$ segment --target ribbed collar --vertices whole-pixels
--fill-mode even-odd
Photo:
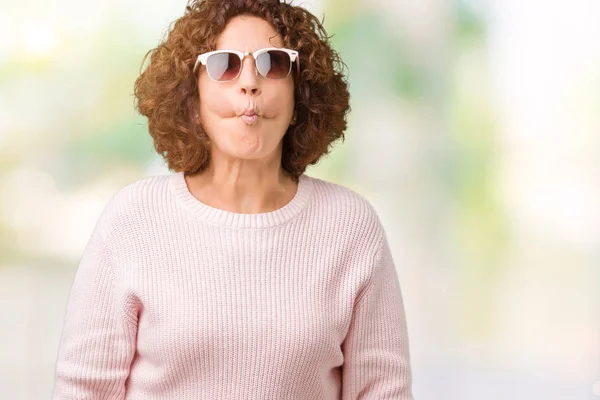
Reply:
[[[250,214],[244,213],[236,213],[210,206],[202,202],[193,196],[190,191],[185,180],[183,171],[179,171],[171,174],[170,179],[170,183],[174,193],[178,200],[190,211],[195,215],[202,220],[210,223],[233,228],[261,228],[272,227],[283,224],[298,214],[305,208],[308,203],[313,191],[314,185],[313,179],[305,174],[300,175],[299,180],[298,187],[295,195],[291,201],[283,207],[271,212]]]

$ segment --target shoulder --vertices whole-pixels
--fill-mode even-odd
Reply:
[[[320,204],[329,205],[336,205],[335,210],[343,212],[348,212],[359,213],[366,218],[378,218],[376,210],[370,201],[362,194],[351,188],[341,184],[314,177],[309,177],[313,182],[315,196]]]
[[[127,208],[134,205],[139,206],[143,206],[151,203],[155,201],[168,191],[168,181],[172,175],[156,175],[139,179],[128,184],[122,187],[113,194],[109,200],[108,205],[112,208]]]
[[[367,238],[377,241],[384,235],[383,227],[379,215],[372,203],[368,200],[366,196],[351,188],[346,186],[319,178],[311,177],[314,187],[313,200],[313,206],[318,210],[319,214],[337,228],[347,230],[355,236]]]
[[[117,190],[110,196],[100,217],[99,222],[107,229],[114,229],[125,224],[132,224],[139,220],[146,215],[151,215],[156,213],[161,204],[165,203],[161,200],[168,196],[170,175],[156,175],[139,179],[125,185]]]

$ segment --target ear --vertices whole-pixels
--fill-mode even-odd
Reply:
[[[297,117],[296,111],[294,110],[293,116],[291,121],[290,124],[290,125],[294,125],[296,123]]]

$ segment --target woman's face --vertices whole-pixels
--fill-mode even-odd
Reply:
[[[238,78],[228,82],[217,82],[210,79],[203,65],[200,70],[198,87],[200,100],[199,116],[203,127],[211,140],[213,156],[218,155],[241,159],[251,159],[280,157],[280,143],[292,119],[294,107],[294,87],[292,73],[283,79],[273,80],[265,78],[256,72],[253,56],[246,56],[243,61],[242,69]],[[224,49],[251,52],[267,47],[285,47],[282,38],[268,22],[260,18],[252,16],[239,16],[232,19],[218,38],[216,50]],[[242,117],[247,110],[254,110],[258,117],[254,120]]]

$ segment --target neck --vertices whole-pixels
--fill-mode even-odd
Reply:
[[[271,212],[283,207],[293,199],[297,189],[297,183],[283,171],[282,167],[265,169],[258,171],[246,171],[239,169],[235,170],[211,166],[202,172],[195,174],[186,174],[186,180],[191,194],[206,205],[232,212],[248,214]]]

